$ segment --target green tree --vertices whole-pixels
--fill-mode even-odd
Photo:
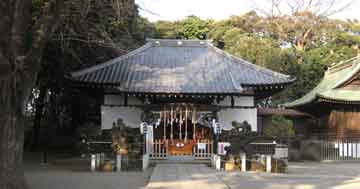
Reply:
[[[179,34],[182,38],[187,39],[207,39],[207,37],[209,30],[209,25],[211,21],[207,20],[203,20],[198,17],[194,16],[188,16],[187,18],[179,22],[180,27],[178,29]]]
[[[53,0],[44,1],[40,0],[23,0],[11,1],[5,0],[0,3],[0,86],[1,95],[0,102],[1,109],[0,114],[0,189],[19,189],[27,188],[22,167],[22,161],[25,105],[34,88],[41,91],[45,91],[42,96],[48,95],[51,90],[50,103],[55,104],[48,109],[53,118],[57,115],[54,107],[64,101],[63,96],[72,98],[70,94],[64,95],[65,83],[64,74],[75,69],[88,66],[121,54],[126,53],[128,49],[134,48],[143,43],[141,34],[137,35],[134,31],[145,27],[137,27],[137,7],[133,0],[127,1],[93,1],[77,0],[73,1]],[[37,108],[41,109],[41,100]],[[141,20],[146,24],[146,20]]]
[[[273,117],[272,115],[272,120],[271,125],[265,128],[264,133],[265,136],[274,137],[291,137],[295,136],[295,131],[293,127],[293,122],[290,120],[282,116],[274,115]]]
[[[270,68],[278,70],[280,66],[280,57],[281,49],[279,44],[274,40],[270,38],[266,37],[261,37],[255,34],[249,33],[244,33],[241,29],[235,28],[226,32],[224,36],[225,50],[230,53],[236,56],[240,57],[253,63],[261,66]]]
[[[155,24],[155,32],[154,37],[156,38],[171,39],[175,39],[180,38],[180,36],[178,30],[179,26],[178,22],[164,21],[157,21]]]
[[[110,59],[121,55],[143,44],[147,35],[151,35],[153,28],[151,23],[137,15],[137,8],[134,1],[117,1],[100,0],[96,1],[78,0],[69,1],[72,10],[66,11],[64,17],[60,22],[61,27],[58,28],[53,36],[48,42],[44,51],[42,62],[43,65],[37,78],[37,82],[34,89],[40,93],[34,99],[34,118],[32,150],[36,150],[38,145],[41,121],[51,121],[50,126],[60,128],[72,128],[67,135],[72,135],[74,130],[88,120],[78,113],[74,114],[74,108],[81,109],[89,106],[76,107],[72,104],[79,104],[86,98],[73,98],[75,91],[68,86],[66,75],[70,72],[104,62]],[[60,119],[60,115],[64,115],[66,118],[71,120],[71,127]],[[85,108],[81,113],[89,112]],[[96,99],[96,95],[89,96]],[[118,6],[114,6],[114,3],[119,3]],[[78,103],[72,100],[77,99]],[[81,94],[85,96],[88,94]]]

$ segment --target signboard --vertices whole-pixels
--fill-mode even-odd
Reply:
[[[216,133],[217,134],[221,134],[221,127],[220,123],[216,123],[215,127]]]
[[[199,150],[206,150],[206,143],[198,143],[197,146]]]
[[[217,134],[221,134],[221,129],[222,131],[220,123],[218,121],[217,123],[215,119],[213,119],[212,122],[212,126],[214,130],[214,133]]]
[[[144,122],[140,124],[140,133],[142,134],[146,134],[147,133],[147,129],[148,125]]]
[[[218,142],[218,149],[217,147],[218,151],[217,154],[222,155],[226,155],[226,152],[225,147],[231,146],[230,145],[230,143],[228,142]]]

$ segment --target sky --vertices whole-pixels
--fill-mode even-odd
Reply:
[[[171,21],[183,19],[185,17],[189,15],[195,15],[200,17],[204,19],[211,19],[218,20],[225,19],[233,15],[240,15],[249,11],[257,7],[265,7],[265,0],[136,0],[136,2],[140,7],[140,14],[147,18],[151,21],[164,20],[171,20]],[[360,0],[341,0],[337,7],[341,7],[350,2],[352,3],[346,10],[342,11],[331,16],[331,17],[335,18],[344,19],[352,19],[356,18],[360,20]]]

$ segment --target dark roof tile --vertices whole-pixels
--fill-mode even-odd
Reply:
[[[111,84],[117,86],[120,91],[129,92],[172,93],[242,93],[242,86],[251,85],[264,85],[287,84],[295,81],[288,76],[263,68],[231,55],[213,46],[210,41],[196,40],[157,40],[151,39],[145,45],[127,54],[93,67],[72,73],[72,78],[78,81],[96,84]]]

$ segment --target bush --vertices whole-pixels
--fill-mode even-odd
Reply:
[[[295,136],[295,132],[293,127],[293,123],[291,120],[287,119],[283,116],[282,116],[274,115],[276,116],[272,116],[272,124],[264,129],[264,134],[265,136],[274,137],[291,137]]]

